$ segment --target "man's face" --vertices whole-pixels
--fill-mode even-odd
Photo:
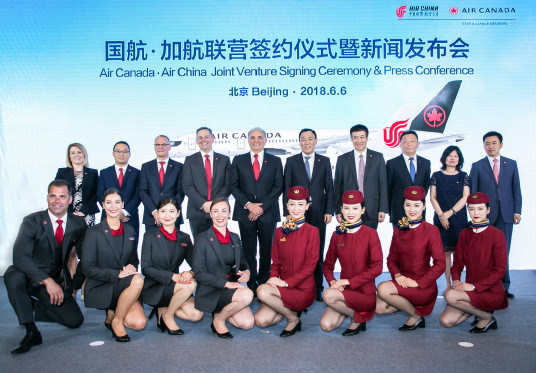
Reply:
[[[351,139],[354,147],[357,151],[361,152],[365,151],[366,147],[367,147],[368,139],[367,135],[365,131],[358,131],[356,132],[352,132],[351,135]]]
[[[258,153],[262,151],[263,150],[267,140],[262,131],[258,130],[253,130],[249,135],[248,141],[250,148],[254,153]]]
[[[51,186],[47,195],[48,210],[55,216],[59,218],[63,216],[66,212],[69,206],[72,201],[72,198],[68,191],[67,186],[63,186],[59,187],[55,186]]]
[[[415,156],[417,150],[419,146],[419,143],[417,137],[413,134],[405,134],[400,142],[400,146],[404,154],[411,157],[411,156]]]
[[[488,156],[495,158],[499,156],[500,154],[500,150],[502,149],[503,145],[500,141],[498,137],[499,136],[488,136],[484,141],[484,148]]]
[[[208,153],[212,150],[212,146],[214,142],[214,137],[215,136],[211,135],[210,131],[204,129],[197,132],[196,141],[201,151]]]
[[[115,160],[115,163],[119,166],[126,166],[131,155],[128,146],[124,144],[116,144],[113,151],[113,156]]]
[[[303,132],[300,136],[300,145],[303,153],[309,156],[310,155],[314,152],[315,147],[317,143],[317,139],[312,131],[305,131],[307,132]]]
[[[154,142],[155,152],[157,156],[157,158],[161,159],[165,159],[169,157],[169,152],[171,147],[169,142],[167,138],[163,137],[157,137]]]

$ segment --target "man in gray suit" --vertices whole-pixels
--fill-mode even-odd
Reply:
[[[187,213],[193,238],[195,239],[198,234],[207,230],[212,226],[212,221],[209,214],[211,202],[217,198],[228,198],[230,193],[229,184],[229,175],[230,161],[228,156],[214,152],[212,147],[215,139],[211,129],[207,127],[202,127],[196,130],[196,142],[201,150],[185,158],[183,169],[182,184],[183,190],[188,198]]]
[[[387,176],[384,158],[381,153],[368,149],[367,145],[369,132],[367,127],[361,124],[356,124],[350,130],[350,137],[355,149],[338,157],[336,165],[334,187],[335,185],[335,207],[338,221],[342,221],[341,208],[341,203],[343,192],[350,190],[358,190],[363,193],[365,200],[364,204],[366,209],[362,218],[363,224],[374,229],[378,227],[378,222],[382,223],[388,210],[387,183]]]

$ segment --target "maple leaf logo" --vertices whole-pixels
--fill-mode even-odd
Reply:
[[[434,105],[429,107],[424,111],[424,120],[427,125],[431,127],[439,127],[444,124],[444,123],[446,119],[446,114],[444,110],[444,109],[439,106]]]

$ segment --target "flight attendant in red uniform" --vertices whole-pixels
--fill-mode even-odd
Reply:
[[[483,193],[473,193],[467,199],[468,208],[471,219],[471,227],[462,230],[460,234],[454,257],[454,261],[451,271],[453,283],[452,289],[446,291],[445,296],[447,306],[439,318],[442,326],[449,328],[464,322],[471,315],[475,315],[474,327],[468,331],[474,333],[484,333],[491,329],[497,329],[497,323],[492,311],[508,308],[508,303],[502,280],[506,272],[507,259],[506,240],[503,232],[491,225],[487,217],[490,211],[488,194]],[[462,270],[466,267],[466,275],[465,282],[460,282]]]
[[[319,256],[319,232],[317,228],[305,222],[304,214],[309,206],[309,193],[306,187],[295,186],[290,188],[287,193],[288,200],[287,205],[291,220],[284,222],[282,226],[276,229],[272,247],[272,260],[270,278],[267,283],[258,287],[257,295],[262,304],[255,316],[256,325],[263,328],[277,323],[284,317],[289,322],[279,336],[288,337],[301,330],[300,314],[315,301],[315,287],[314,272]]]
[[[443,273],[445,269],[445,259],[440,234],[438,228],[424,221],[422,216],[425,206],[426,190],[419,186],[409,186],[404,193],[404,209],[406,216],[398,222],[398,228],[394,229],[390,250],[387,260],[387,266],[393,280],[382,282],[378,287],[378,298],[376,310],[376,314],[387,314],[403,310],[408,316],[408,320],[398,330],[407,331],[425,327],[425,316],[429,315],[433,310],[438,291],[436,281]],[[434,261],[430,266],[430,259]]]
[[[362,224],[361,217],[365,210],[363,206],[364,199],[361,192],[353,190],[343,193],[341,210],[344,220],[332,235],[328,251],[323,266],[324,275],[331,287],[323,292],[323,297],[326,307],[320,321],[321,328],[325,331],[329,332],[340,326],[346,317],[351,317],[352,319],[348,327],[341,335],[346,336],[351,336],[366,330],[366,322],[373,317],[376,306],[376,290],[374,279],[381,274],[383,266],[383,256],[380,242],[377,231]],[[333,273],[337,258],[341,266],[340,280],[336,280]]]

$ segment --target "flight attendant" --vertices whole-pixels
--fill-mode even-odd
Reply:
[[[315,301],[316,289],[314,275],[315,268],[318,261],[319,233],[317,228],[305,222],[304,214],[309,206],[309,193],[307,188],[299,186],[290,187],[287,193],[287,208],[291,218],[275,231],[272,249],[272,260],[270,277],[266,284],[260,285],[257,291],[257,295],[262,304],[255,316],[256,325],[263,328],[278,323],[283,317],[287,319],[287,325],[280,335],[282,337],[288,337],[301,330],[300,314]]]
[[[437,227],[424,221],[422,216],[425,206],[426,190],[420,186],[408,186],[403,194],[404,200],[404,212],[406,216],[399,221],[397,226],[394,230],[389,254],[387,258],[387,266],[393,280],[382,282],[378,287],[378,297],[376,309],[376,314],[387,314],[399,311],[405,312],[408,316],[407,322],[398,329],[403,332],[425,327],[425,316],[429,315],[433,310],[438,291],[436,281],[441,276],[445,269],[445,259],[439,231]],[[429,265],[432,258],[434,265]]]
[[[328,251],[323,266],[324,274],[331,287],[322,294],[326,307],[320,321],[321,328],[325,331],[329,332],[340,326],[346,317],[350,317],[351,321],[348,327],[341,335],[346,336],[351,336],[366,330],[366,322],[373,317],[376,306],[376,290],[374,279],[381,274],[383,266],[383,256],[380,241],[376,230],[362,224],[361,217],[365,211],[363,194],[356,190],[343,192],[341,210],[343,220],[332,235]],[[339,281],[334,276],[334,269],[337,258],[341,266],[341,273]]]

